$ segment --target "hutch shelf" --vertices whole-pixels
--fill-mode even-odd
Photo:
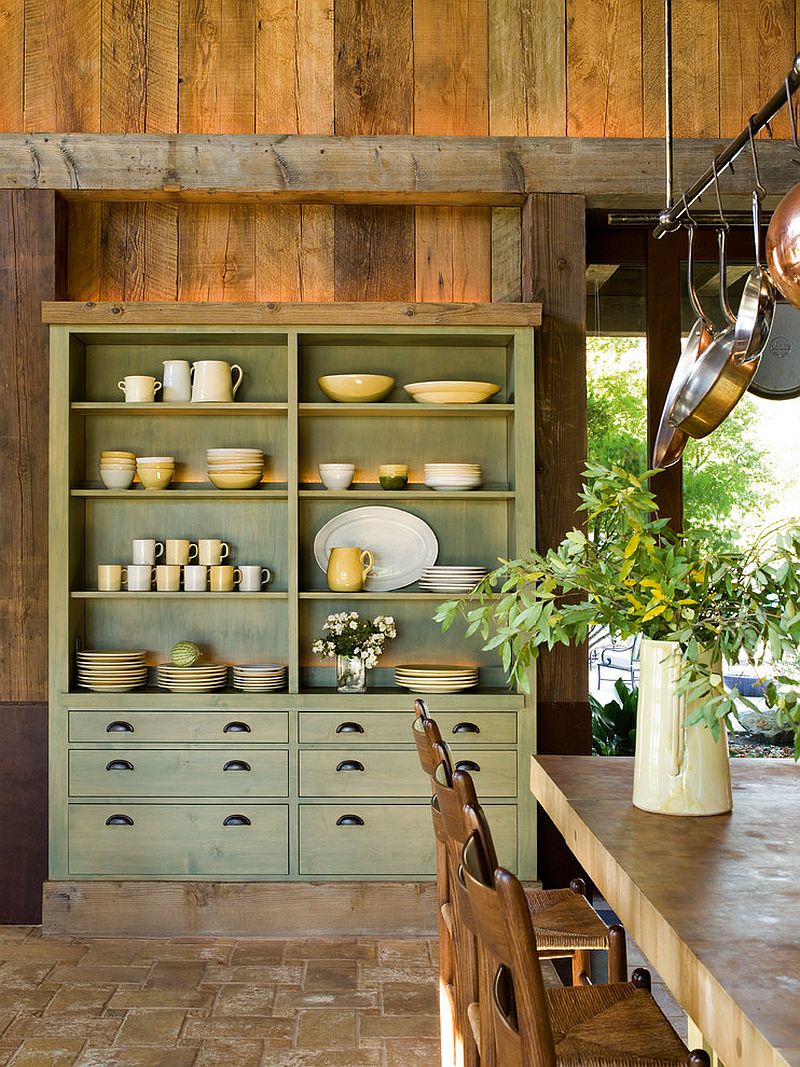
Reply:
[[[429,523],[439,540],[439,563],[493,565],[497,558],[524,552],[534,540],[533,359],[538,306],[516,307],[505,325],[496,307],[481,320],[481,306],[450,310],[446,325],[414,324],[387,304],[384,324],[352,305],[317,324],[293,325],[284,304],[280,323],[238,321],[221,306],[187,309],[185,321],[175,322],[175,310],[135,305],[135,323],[102,319],[102,305],[88,305],[84,322],[74,305],[47,305],[51,333],[50,580],[50,870],[51,880],[211,881],[428,880],[435,874],[427,789],[410,735],[414,695],[393,685],[393,665],[407,661],[479,664],[482,687],[462,694],[428,697],[458,759],[470,760],[497,835],[501,859],[527,877],[535,876],[535,823],[525,781],[535,736],[533,699],[507,689],[500,662],[457,628],[443,635],[431,615],[444,596],[411,586],[392,593],[331,594],[312,554],[315,534],[335,514],[370,503],[405,510]],[[231,545],[231,563],[263,563],[273,579],[264,593],[99,592],[95,580],[97,564],[128,562],[132,538],[220,538]],[[340,609],[395,615],[398,632],[363,695],[340,695],[333,690],[333,665],[316,662],[310,648],[327,614]],[[159,376],[166,358],[221,359],[240,364],[245,374],[236,402],[225,404],[124,404],[115,383],[131,372]],[[289,666],[286,692],[173,693],[155,687],[155,669],[178,640],[195,640],[214,663],[281,662]],[[137,691],[107,694],[77,687],[74,655],[78,648],[146,648],[151,684]],[[113,448],[177,458],[176,482],[164,491],[107,491],[98,480],[99,451]],[[264,484],[251,491],[219,491],[205,479],[205,449],[222,446],[258,446],[268,457]],[[409,404],[403,383],[443,378],[492,380],[502,387],[493,401],[478,405]],[[327,403],[316,382],[321,374],[360,370],[392,374],[398,383],[384,403]],[[433,492],[422,484],[425,461],[480,462],[487,484],[474,492]],[[318,481],[317,464],[332,459],[356,463],[356,482],[348,491],[326,491]],[[378,486],[378,465],[385,462],[408,462],[411,482],[406,491],[385,492]]]

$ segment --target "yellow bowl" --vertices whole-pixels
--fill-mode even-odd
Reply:
[[[470,404],[481,403],[500,391],[500,387],[493,382],[446,380],[410,383],[402,387],[419,403],[450,404]]]
[[[100,453],[100,459],[112,458],[117,459],[126,459],[135,460],[136,456],[135,453],[119,450],[120,451],[112,450],[105,450]]]
[[[253,488],[261,482],[263,476],[263,472],[246,473],[214,473],[208,472],[209,481],[218,488],[223,489],[248,489]]]
[[[352,403],[365,403],[381,401],[390,394],[395,384],[395,378],[386,375],[374,374],[336,374],[323,376],[317,379],[318,384],[323,393],[335,402]]]
[[[174,470],[172,469],[164,470],[156,468],[149,468],[145,467],[139,469],[138,473],[141,482],[145,489],[166,489],[172,481]]]

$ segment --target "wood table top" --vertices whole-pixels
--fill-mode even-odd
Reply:
[[[800,1066],[800,768],[791,761],[732,759],[733,813],[708,817],[660,816],[632,807],[633,759],[584,756],[533,756],[530,788],[653,966],[728,1067]]]

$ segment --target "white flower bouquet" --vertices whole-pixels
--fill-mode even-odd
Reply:
[[[397,633],[393,616],[380,615],[371,620],[361,618],[357,612],[341,612],[328,615],[322,627],[324,634],[311,645],[313,653],[323,659],[331,659],[336,655],[363,659],[366,668],[375,668],[387,641],[396,638]]]

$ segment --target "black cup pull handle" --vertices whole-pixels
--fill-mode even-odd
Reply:
[[[225,763],[223,767],[223,771],[244,771],[249,772],[251,768],[250,764],[242,760],[232,760]]]
[[[233,814],[224,819],[223,824],[224,827],[233,826],[251,826],[251,820],[246,816],[239,814]]]
[[[472,722],[464,721],[465,722],[460,722],[455,725],[452,730],[453,734],[467,733],[480,734],[480,728]]]
[[[363,772],[365,768],[361,761],[348,759],[342,761],[337,765],[336,770],[337,772],[350,771],[354,771]]]
[[[360,723],[347,721],[339,724],[336,728],[336,734],[349,733],[355,733],[364,734],[364,728]]]
[[[106,732],[119,732],[134,733],[134,726],[125,721],[119,720],[118,721],[114,721],[108,724],[106,728]]]
[[[336,826],[364,826],[364,820],[360,816],[353,814],[344,814],[337,819]]]
[[[106,821],[105,826],[134,826],[134,820],[129,816],[122,814],[116,814],[109,817]]]
[[[106,766],[106,771],[134,771],[134,765],[129,761],[125,759],[116,759],[109,762]]]
[[[226,723],[223,729],[223,733],[250,733],[251,729],[249,725],[243,722],[237,721]]]
[[[479,764],[472,760],[467,759],[459,761],[455,764],[455,769],[461,771],[466,771],[474,773],[480,772],[481,769]]]

